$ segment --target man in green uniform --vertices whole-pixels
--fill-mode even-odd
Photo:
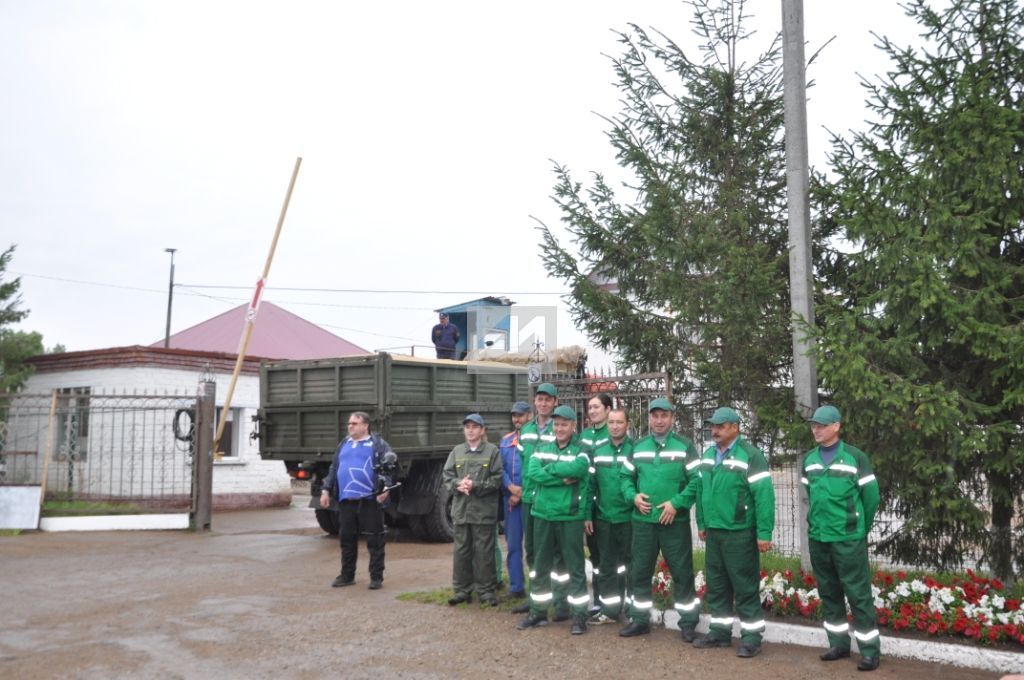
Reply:
[[[520,459],[520,469],[525,473],[522,480],[521,499],[524,540],[524,555],[530,580],[536,576],[533,568],[535,555],[533,531],[534,519],[531,511],[534,495],[534,484],[525,474],[529,468],[529,462],[535,450],[542,444],[554,441],[552,429],[552,414],[557,404],[557,389],[552,383],[542,383],[537,388],[534,399],[535,418],[524,425],[520,431],[518,447]],[[529,601],[512,609],[513,615],[530,611]]]
[[[622,496],[633,505],[632,526],[631,602],[629,608],[630,623],[619,632],[619,636],[628,637],[650,633],[650,612],[653,605],[652,581],[659,551],[664,557],[671,573],[675,609],[679,612],[682,640],[693,643],[697,636],[695,629],[699,619],[700,600],[696,596],[694,580],[689,509],[695,502],[699,480],[700,457],[692,441],[673,431],[674,407],[666,398],[656,398],[649,405],[650,434],[634,444],[630,455],[623,464],[620,477]]]
[[[596,540],[596,550],[591,551],[595,598],[598,610],[592,613],[589,622],[596,625],[617,622],[620,616],[626,591],[628,566],[630,562],[632,534],[631,529],[632,504],[623,497],[621,489],[620,470],[632,450],[632,442],[628,436],[628,418],[624,409],[610,407],[611,398],[603,393],[588,399],[588,416],[593,426],[581,434],[581,443],[590,450],[591,466],[590,484],[594,498],[593,536]]]
[[[566,574],[568,585],[568,599],[573,619],[571,634],[576,635],[585,633],[588,598],[583,541],[587,500],[585,496],[586,478],[589,473],[589,459],[575,436],[576,414],[569,406],[560,406],[553,411],[554,441],[540,446],[531,457],[526,473],[534,488],[532,511],[534,519],[535,574],[530,581],[530,613],[516,626],[521,630],[547,624],[547,610],[556,597],[551,582],[556,575]]]
[[[841,414],[835,406],[821,406],[812,416],[810,424],[817,446],[804,456],[801,480],[808,492],[809,504],[807,519],[810,557],[825,615],[825,627],[830,648],[819,658],[827,662],[850,656],[850,628],[847,618],[845,601],[849,601],[854,618],[854,632],[861,656],[857,669],[870,672],[879,666],[880,640],[872,589],[867,547],[867,539],[880,499],[879,487],[866,453],[840,440]]]
[[[463,422],[465,443],[457,445],[451,452],[443,469],[442,483],[453,494],[452,517],[455,531],[453,555],[453,597],[447,601],[452,606],[471,600],[474,588],[482,606],[495,606],[497,581],[495,557],[495,524],[497,520],[497,498],[500,491],[502,476],[502,462],[499,448],[486,440],[486,424],[481,415],[475,413],[467,415]]]
[[[584,523],[586,547],[592,567],[591,585],[592,591],[592,607],[587,611],[591,623],[606,623],[598,617],[601,610],[601,549],[595,520],[597,491],[594,466],[592,465],[587,480],[587,498],[591,500]],[[586,402],[587,419],[589,426],[580,435],[581,445],[593,462],[594,447],[607,443],[609,437],[607,423],[608,416],[613,406],[613,401],[609,393],[601,392],[587,398]]]
[[[731,407],[720,407],[705,422],[710,424],[715,445],[708,448],[700,461],[700,479],[697,502],[697,523],[701,538],[706,541],[706,599],[711,613],[709,634],[694,641],[695,648],[730,647],[735,610],[740,619],[741,641],[736,656],[747,658],[759,655],[765,625],[759,596],[760,570],[758,553],[769,551],[774,527],[774,491],[767,462],[762,452],[739,435],[739,416]]]

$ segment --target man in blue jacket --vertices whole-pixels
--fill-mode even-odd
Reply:
[[[439,323],[432,328],[431,338],[436,350],[436,357],[440,359],[457,359],[456,352],[456,347],[460,338],[460,334],[458,328],[449,322],[449,317],[447,313],[441,312],[439,315]]]
[[[332,462],[328,476],[324,479],[319,504],[325,509],[332,507],[332,502],[336,502],[339,515],[339,538],[341,553],[341,573],[332,583],[333,588],[354,585],[356,568],[359,534],[365,536],[370,559],[369,569],[370,579],[369,589],[376,590],[382,587],[385,558],[385,532],[382,506],[388,499],[392,481],[387,470],[386,456],[389,452],[394,456],[388,443],[378,435],[370,432],[370,416],[364,412],[358,411],[351,414],[348,421],[348,437],[340,444]]]
[[[511,417],[514,429],[502,438],[499,447],[501,452],[503,468],[502,499],[504,506],[505,535],[507,547],[507,565],[509,577],[509,598],[514,599],[525,599],[525,584],[523,564],[523,522],[521,501],[522,497],[522,465],[518,455],[519,433],[523,425],[530,420],[531,408],[526,401],[518,401],[511,407]]]

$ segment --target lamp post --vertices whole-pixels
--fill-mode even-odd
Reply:
[[[175,248],[165,248],[165,252],[169,253],[171,257],[170,262],[170,273],[168,293],[167,313],[165,333],[164,348],[169,348],[169,342],[173,296],[174,274],[174,258]]]

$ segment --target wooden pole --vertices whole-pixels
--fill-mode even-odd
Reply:
[[[53,455],[53,451],[55,443],[55,418],[58,396],[56,388],[52,393],[51,405],[49,410],[47,440],[45,451],[40,483],[40,507],[43,508],[47,483],[49,462]]]
[[[261,295],[267,279],[287,211],[302,159],[297,157],[289,185],[286,194],[262,275],[257,282],[251,302],[247,311],[246,321],[241,340],[235,367],[229,384],[213,444],[214,457],[221,457],[219,449],[237,380],[240,372],[255,323],[255,319]]]

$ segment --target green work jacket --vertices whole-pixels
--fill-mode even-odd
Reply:
[[[529,421],[521,429],[517,446],[522,470],[527,472],[530,460],[533,454],[541,444],[555,441],[553,430],[553,418],[549,418],[543,429],[538,427],[536,419]],[[522,476],[522,503],[532,503],[535,494],[534,485],[527,475]]]
[[[859,449],[840,441],[838,449],[832,461],[827,465],[823,463],[819,448],[815,447],[805,455],[801,471],[801,480],[808,492],[809,506],[807,517],[808,523],[808,535],[811,539],[822,542],[857,541],[865,537],[870,530],[880,499],[879,487],[867,455]]]
[[[668,500],[679,513],[676,521],[689,522],[689,509],[695,503],[699,478],[697,469],[701,462],[693,442],[684,436],[670,431],[663,446],[651,434],[635,443],[630,454],[623,462],[620,472],[620,489],[624,500],[632,509],[631,520],[658,524],[661,512],[656,507]],[[634,501],[638,493],[647,494],[652,510],[645,515],[635,508]]]
[[[589,458],[581,448],[578,438],[574,437],[561,449],[555,441],[543,444],[532,454],[525,477],[531,480],[534,490],[534,498],[531,512],[534,517],[550,521],[587,520],[586,478],[589,474]],[[575,480],[567,485],[565,479]]]
[[[742,437],[738,437],[721,464],[716,464],[716,446],[708,447],[700,461],[700,480],[697,504],[697,525],[699,530],[714,529],[738,530],[756,528],[757,540],[771,541],[775,519],[775,501],[773,485],[767,462],[762,452]]]
[[[467,443],[457,445],[450,453],[443,469],[442,483],[452,495],[452,521],[457,524],[493,524],[497,522],[498,508],[497,498],[501,487],[503,467],[499,447],[485,440],[477,450],[470,450]],[[462,479],[468,475],[473,480],[473,487],[468,495],[455,490]]]
[[[628,436],[617,446],[612,442],[606,427],[598,430],[592,439],[593,447],[590,454],[591,464],[590,484],[594,490],[594,518],[616,524],[630,521],[633,507],[623,494],[621,486],[621,469],[632,451],[632,441]],[[585,442],[589,431],[585,431],[581,439]]]

